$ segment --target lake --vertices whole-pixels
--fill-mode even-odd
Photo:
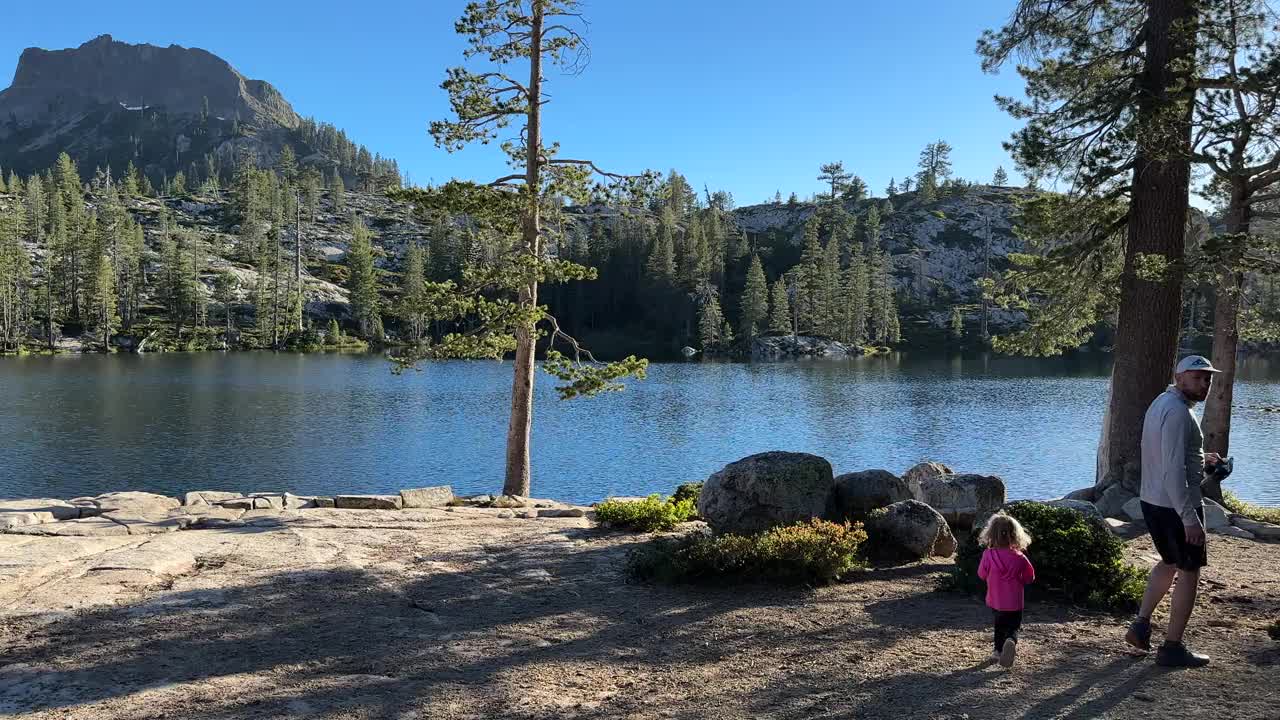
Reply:
[[[0,358],[0,497],[72,497],[128,489],[176,495],[189,490],[288,491],[300,494],[389,493],[408,487],[450,483],[459,495],[501,490],[511,365],[492,362],[440,362],[397,377],[379,355],[341,354],[203,353]],[[1092,483],[1099,426],[1105,406],[1110,356],[1094,353],[1044,360],[985,355],[940,358],[899,354],[882,357],[773,363],[677,363],[652,365],[649,379],[602,397],[559,401],[550,376],[539,374],[534,424],[533,495],[584,503],[615,495],[668,493],[681,482],[702,480],[726,463],[756,452],[777,449],[815,453],[829,459],[837,473],[880,467],[898,473],[925,459],[941,461],[958,470],[1003,476],[1011,498],[1048,498]],[[1241,362],[1232,445],[1237,467],[1227,486],[1253,502],[1280,505],[1280,415],[1260,408],[1280,405],[1280,361],[1249,357]]]

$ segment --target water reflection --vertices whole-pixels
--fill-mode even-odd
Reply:
[[[503,363],[436,362],[397,378],[379,357],[363,355],[206,354],[0,358],[0,496],[73,496],[125,489],[143,489],[173,494],[193,489],[392,492],[401,487],[448,482],[461,493],[494,491],[501,485],[511,366]],[[1058,495],[1091,482],[1098,428],[1105,404],[1109,357],[1096,353],[1041,361],[982,354],[944,357],[890,356],[771,364],[683,363],[653,365],[649,380],[603,397],[561,403],[545,375],[538,382],[534,431],[534,487],[537,494],[587,502],[607,495],[667,492],[679,482],[701,479],[731,460],[763,450],[786,449],[821,454],[840,472],[879,467],[899,472],[922,459],[937,459],[960,470],[1001,474],[1016,498]],[[1249,357],[1240,363],[1239,409],[1233,426],[1234,488],[1245,498],[1280,505],[1280,449],[1273,440],[1280,417],[1261,408],[1280,405],[1280,362]]]

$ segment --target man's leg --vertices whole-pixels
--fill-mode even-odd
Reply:
[[[1142,619],[1150,620],[1155,610],[1168,592],[1173,582],[1178,569],[1173,564],[1161,562],[1152,569],[1138,615]]]
[[[1177,570],[1178,581],[1173,593],[1172,604],[1166,636],[1167,641],[1177,643],[1182,642],[1184,632],[1195,604],[1198,586],[1199,571]]]

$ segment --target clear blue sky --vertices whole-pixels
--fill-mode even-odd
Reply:
[[[982,74],[973,47],[982,29],[1002,24],[1015,0],[862,0],[797,0],[787,3],[758,0],[585,0],[593,59],[579,77],[552,76],[546,138],[562,142],[564,157],[589,157],[617,171],[678,168],[696,188],[729,189],[740,206],[765,201],[777,190],[807,195],[822,188],[816,177],[819,163],[840,159],[881,195],[889,179],[912,173],[924,143],[943,137],[953,145],[954,170],[966,179],[988,181],[997,165],[1004,164],[1014,182],[1021,181],[1000,144],[1018,125],[994,107],[993,93],[1018,93],[1021,85],[1011,68],[996,76]],[[7,86],[24,47],[71,48],[105,32],[125,42],[202,47],[224,58],[248,77],[272,82],[300,113],[343,127],[352,139],[398,161],[416,184],[458,177],[484,180],[507,173],[497,149],[478,147],[450,155],[436,148],[426,131],[429,120],[447,116],[447,99],[438,87],[447,66],[461,63],[462,41],[452,30],[464,0],[403,0],[368,2],[222,2],[187,4],[151,1],[111,3],[74,1],[55,4],[11,3],[0,26],[0,83]]]

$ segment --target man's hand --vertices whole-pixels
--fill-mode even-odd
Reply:
[[[1203,527],[1199,525],[1186,525],[1184,529],[1186,541],[1192,545],[1199,546],[1205,544],[1205,533]]]
[[[1223,460],[1218,453],[1206,452],[1204,455],[1205,458],[1204,463],[1206,469],[1218,464]]]

